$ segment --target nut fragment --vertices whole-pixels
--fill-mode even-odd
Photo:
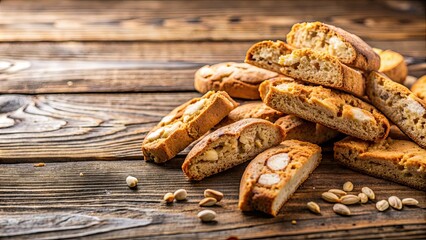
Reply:
[[[206,189],[204,192],[204,197],[208,198],[209,197],[214,198],[219,202],[221,201],[224,195],[222,194],[224,193],[214,190],[210,189]]]
[[[340,202],[345,205],[349,205],[358,203],[360,202],[360,198],[358,196],[352,195],[348,195],[341,197]]]
[[[308,202],[307,205],[308,209],[313,212],[316,213],[320,214],[320,208],[318,204],[314,202],[310,201],[312,202]]]
[[[323,194],[322,192],[322,197],[325,201],[333,203],[337,203],[341,201],[340,200],[339,198],[336,194],[329,192],[324,192]]]
[[[206,198],[205,198],[199,202],[199,206],[206,207],[212,206],[216,204],[217,202],[218,201],[214,198],[212,197],[208,197]]]
[[[333,210],[334,212],[341,215],[350,215],[351,213],[350,209],[346,206],[342,204],[336,203],[335,205],[334,203]]]
[[[347,183],[346,181],[343,185],[343,190],[347,192],[349,192],[353,190],[353,183],[349,181]]]
[[[44,167],[45,165],[45,163],[41,162],[42,163],[37,163],[32,166],[36,167]]]
[[[368,198],[366,194],[364,193],[359,193],[358,196],[360,198],[360,202],[363,203],[367,203],[368,202]]]
[[[126,184],[127,182],[128,187],[132,188],[137,186],[138,182],[138,179],[132,176],[128,176],[126,179]]]
[[[367,195],[367,196],[370,200],[374,200],[375,198],[375,194],[372,189],[371,189],[368,187],[363,187],[361,190],[363,193]]]
[[[389,205],[393,208],[399,210],[401,210],[403,206],[402,203],[402,202],[399,198],[395,196],[392,196],[388,198]]]
[[[271,186],[280,182],[280,176],[276,173],[265,173],[260,176],[258,180],[258,183],[265,186]]]
[[[406,198],[402,199],[402,204],[405,205],[410,206],[414,206],[418,205],[419,202],[416,199],[412,198]]]
[[[218,160],[218,154],[216,150],[212,149],[211,149],[207,151],[203,154],[203,155],[201,159],[207,161],[214,161]]]
[[[187,191],[184,189],[179,189],[174,192],[174,197],[177,201],[181,201],[186,199],[187,197]]]
[[[348,194],[344,191],[339,189],[331,189],[327,191],[333,193],[339,197],[341,197],[345,195],[346,195]]]
[[[378,211],[384,211],[389,208],[389,204],[388,201],[384,200],[380,200],[382,201],[379,201],[376,203],[376,207]]]
[[[168,203],[170,203],[174,201],[174,194],[169,192],[170,193],[166,193],[163,198],[163,200],[167,202]]]
[[[275,170],[276,171],[285,169],[288,164],[290,160],[288,153],[279,153],[268,158],[266,164],[271,170]]]
[[[200,220],[204,222],[214,221],[213,220],[215,219],[216,215],[216,213],[214,211],[210,210],[202,210],[204,211],[200,211],[197,215]]]

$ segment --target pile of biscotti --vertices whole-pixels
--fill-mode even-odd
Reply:
[[[281,207],[319,164],[321,159],[321,149],[317,144],[334,141],[334,159],[354,169],[426,191],[426,121],[425,78],[420,79],[413,87],[413,92],[400,83],[407,77],[407,67],[402,56],[390,50],[373,49],[360,38],[339,28],[319,22],[294,24],[285,41],[264,41],[254,44],[247,52],[245,63],[221,63],[211,66],[204,66],[195,73],[195,88],[204,95],[189,101],[176,108],[148,133],[143,143],[142,150],[146,160],[162,163],[171,159],[188,146],[197,141],[187,156],[181,168],[189,180],[200,180],[251,160],[241,178],[239,208],[244,211],[259,210],[276,216]],[[256,100],[240,105],[233,98]]]

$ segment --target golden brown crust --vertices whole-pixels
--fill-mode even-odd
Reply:
[[[344,63],[352,67],[360,69],[367,71],[378,70],[380,66],[380,58],[367,43],[364,42],[361,38],[342,29],[334,26],[319,22],[313,22],[309,23],[306,22],[293,25],[292,29],[287,35],[286,39],[288,43],[294,47],[300,48],[302,46],[295,46],[295,38],[296,32],[302,29],[308,29],[313,32],[322,32],[326,35],[337,36],[342,42],[347,43],[352,47],[355,52],[354,57],[347,61],[340,60]]]
[[[372,49],[380,56],[380,67],[378,71],[385,74],[386,75],[391,79],[394,81],[402,84],[405,80],[407,76],[408,72],[408,69],[403,56],[400,54],[391,50],[383,50],[375,48]]]
[[[412,85],[411,90],[417,97],[421,99],[425,102],[426,102],[426,75],[425,75],[421,77]]]
[[[367,81],[367,94],[373,105],[379,109],[408,136],[419,145],[426,148],[426,103],[414,95],[408,88],[389,79],[388,77],[381,73],[375,72],[371,72]]]
[[[258,87],[264,80],[279,76],[279,74],[267,70],[261,69],[245,63],[226,62],[224,63],[219,63],[211,66],[207,65],[199,69],[195,74],[194,83],[195,89],[201,93],[205,93],[212,90],[217,91],[221,90],[227,92],[232,97],[247,99],[260,99]]]
[[[280,117],[284,115],[284,114],[280,112],[269,107],[262,102],[261,101],[257,101],[255,102],[250,102],[239,106],[233,110],[229,113],[227,118],[232,122],[235,122],[243,119],[250,118],[257,118],[264,119],[269,121],[274,122]]]
[[[166,122],[161,122],[150,131],[145,138],[142,145],[142,150],[144,155],[144,159],[148,161],[152,160],[158,163],[161,163],[171,159],[191,143],[200,137],[209,130],[221,120],[233,109],[238,105],[226,92],[221,91],[219,92],[209,92],[201,98],[196,98],[188,101],[175,109],[162,120],[169,118]],[[193,116],[189,122],[184,122],[184,113],[188,106],[202,99],[206,99],[206,106],[199,110],[199,113]],[[148,139],[151,134],[155,135],[155,132],[160,129],[171,126],[177,126],[181,124],[167,136],[158,138]]]
[[[374,107],[351,95],[331,89],[324,88],[320,86],[307,86],[294,81],[289,81],[285,79],[278,78],[266,81],[259,88],[263,102],[267,105],[279,111],[289,114],[295,115],[309,121],[316,122],[328,127],[358,138],[371,141],[377,141],[386,138],[388,134],[390,126],[388,120],[378,111]]]
[[[410,141],[400,140],[394,140],[389,138],[376,143],[367,142],[353,137],[349,137],[335,143],[334,148],[334,158],[341,163],[347,166],[368,174],[390,180],[422,190],[426,190],[426,151],[416,144]]]
[[[277,62],[279,62],[279,56],[291,53],[294,48],[284,42],[280,41],[272,41],[268,40],[266,41],[262,41],[255,44],[250,47],[246,54],[245,63],[246,63],[265,69],[276,72],[277,73],[281,73],[281,65]],[[266,49],[270,50],[270,53],[264,53],[262,49]],[[267,54],[264,56],[262,55]]]
[[[279,210],[282,206],[291,196],[296,190],[308,177],[311,172],[319,165],[321,158],[321,148],[314,144],[293,140],[286,140],[279,145],[263,152],[250,162],[241,178],[239,196],[239,210],[246,211],[258,210],[276,216]],[[273,156],[284,153],[288,154],[289,161],[286,167],[282,169],[271,169],[268,165],[268,160]],[[265,186],[259,180],[262,174],[272,174],[270,173],[279,175],[280,180],[275,184]],[[288,191],[283,192],[284,189]]]

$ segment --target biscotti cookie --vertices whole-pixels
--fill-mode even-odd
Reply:
[[[422,190],[426,190],[426,151],[413,142],[409,141],[388,139],[375,143],[363,141],[352,137],[348,137],[341,141],[335,143],[334,148],[334,158],[341,163],[347,166],[368,174],[390,180]]]
[[[280,127],[266,120],[250,118],[251,119],[244,119],[221,128],[209,134],[197,143],[187,156],[182,166],[182,170],[190,180],[200,180],[204,178],[223,171],[249,160],[253,159],[256,155],[265,150],[280,143],[283,139],[283,135]]]
[[[263,152],[250,162],[245,171],[241,179],[239,196],[239,208],[243,211],[247,211],[258,210],[276,216],[283,205],[297,189],[309,176],[319,164],[321,160],[321,148],[314,144],[293,140],[286,140],[279,145]]]
[[[278,78],[273,80],[268,80],[261,84],[260,89],[261,96],[265,104],[279,111],[289,114],[295,115],[309,121],[315,122],[349,135],[357,137],[365,140],[376,141],[386,138],[390,128],[388,120],[374,107],[351,95],[336,90],[325,88],[321,86],[309,86],[296,82]]]
[[[426,103],[414,95],[409,89],[402,85],[391,80],[383,74],[376,72],[371,72],[367,81],[367,94],[373,105],[377,107],[382,112],[394,123],[408,136],[422,147],[426,148]]]
[[[246,56],[246,62],[272,71],[279,69],[279,72],[292,78],[341,90],[348,92],[357,96],[364,96],[365,92],[365,79],[361,72],[351,68],[343,64],[335,57],[322,52],[314,51],[310,49],[299,49],[279,55],[275,53],[285,52],[287,47],[279,42],[275,43],[270,41],[265,41],[256,44],[249,49]],[[279,50],[276,48],[284,48]]]
[[[337,137],[342,134],[336,130],[323,126],[323,125],[308,121],[293,115],[288,115],[278,119],[275,123],[281,127],[284,132],[285,140],[297,140],[304,141],[316,144],[321,144]]]
[[[224,120],[225,121],[229,124],[243,119],[252,118],[258,118],[267,120],[271,122],[274,122],[279,118],[285,114],[283,113],[271,108],[260,101],[255,101],[257,102],[250,102],[239,106],[232,110]]]
[[[366,71],[378,70],[380,65],[380,58],[367,43],[357,36],[337,27],[319,22],[306,22],[304,23],[299,23],[294,25],[286,37],[287,43],[297,48],[310,48],[317,51],[321,51],[333,56],[336,56],[343,64]]]
[[[383,50],[375,48],[372,49],[380,56],[380,67],[378,71],[385,74],[386,75],[391,79],[394,81],[402,84],[405,80],[407,76],[408,70],[407,66],[405,62],[404,57],[400,54],[391,50]]]
[[[226,62],[217,64],[211,66],[207,65],[199,69],[195,74],[194,85],[196,90],[201,93],[205,93],[211,90],[219,91],[218,90],[226,91],[231,97],[247,99],[260,99],[258,88],[259,84],[265,80],[278,76],[278,74],[264,69],[261,69],[245,63]]]
[[[426,102],[426,75],[424,75],[415,82],[411,88],[411,91],[419,98]]]
[[[210,91],[200,98],[193,99],[176,108],[169,114],[162,119],[160,123],[149,132],[143,141],[142,148],[145,160],[149,161],[151,160],[160,163],[169,160],[175,156],[186,147],[209,130],[219,122],[233,109],[238,105],[227,93],[222,91],[216,92]]]

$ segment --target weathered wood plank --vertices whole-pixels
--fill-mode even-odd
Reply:
[[[56,1],[42,0],[34,4],[30,1],[1,1],[0,16],[0,41],[126,41],[145,40],[149,41],[202,40],[239,40],[270,39],[282,38],[293,23],[304,21],[322,21],[337,25],[368,39],[404,39],[411,38],[424,39],[425,35],[424,6],[421,2],[413,2],[407,1],[399,4],[394,1],[356,1],[352,2],[340,1],[240,1],[140,1],[62,1],[59,5]]]
[[[214,238],[225,239],[231,236],[242,238],[277,238],[286,236],[294,238],[363,239],[377,236],[393,238],[422,238],[426,233],[426,193],[393,183],[354,172],[338,165],[326,154],[322,163],[283,208],[278,218],[272,218],[258,213],[242,214],[237,208],[239,180],[244,169],[243,165],[198,183],[187,181],[180,169],[182,158],[178,158],[161,166],[141,161],[76,162],[60,163],[48,163],[45,167],[35,168],[30,164],[6,164],[0,165],[0,237],[15,236],[25,239],[47,238],[61,234],[64,238],[89,237],[124,239],[143,237],[154,239],[166,237],[176,239],[201,238]],[[339,188],[347,179],[355,184],[354,193],[359,192],[362,186],[368,186],[375,190],[378,199],[384,199],[392,195],[417,198],[420,202],[419,207],[406,207],[401,211],[390,209],[380,214],[375,210],[374,203],[352,206],[353,217],[341,217],[332,212],[332,204],[323,202],[320,198],[320,194],[330,188]],[[220,204],[212,209],[218,213],[217,222],[210,224],[202,224],[196,217],[197,212],[203,209],[197,206],[205,188],[213,188],[224,192],[225,198]],[[166,205],[161,201],[163,194],[184,187],[189,193],[188,201]],[[317,201],[322,209],[322,215],[314,215],[307,210],[305,204],[309,201]],[[125,179],[128,175],[137,176],[140,182],[137,190],[131,190],[126,186]],[[296,225],[291,225],[291,220],[298,220]],[[18,220],[21,224],[15,224]]]
[[[251,46],[253,42],[202,42],[198,43],[176,42],[154,43],[71,43],[0,43],[0,66],[9,64],[9,67],[0,68],[0,93],[65,93],[88,92],[128,92],[167,91],[193,91],[193,76],[196,70],[203,65],[226,61],[243,61],[247,49]],[[418,64],[410,66],[410,75],[419,76],[426,74],[425,67],[421,65],[426,57],[426,41],[370,41],[372,46],[384,49],[392,49],[406,55],[408,62]],[[17,68],[12,64],[17,61]]]

